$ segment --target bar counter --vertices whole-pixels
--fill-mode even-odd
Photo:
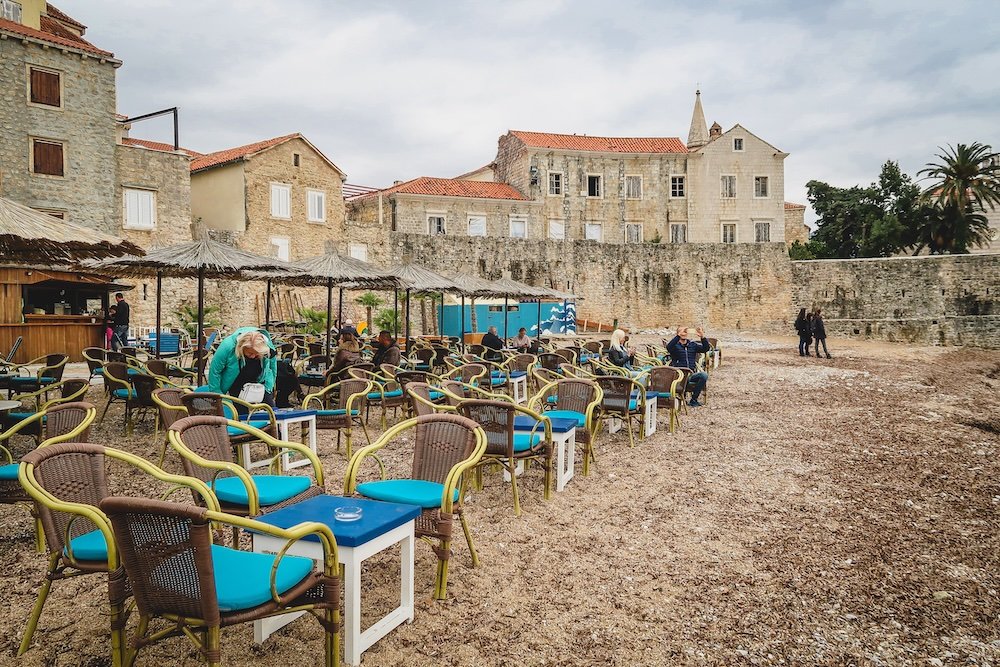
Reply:
[[[17,363],[24,363],[48,353],[63,352],[69,355],[69,362],[85,361],[80,351],[87,347],[105,347],[105,326],[101,318],[73,315],[40,315],[26,314],[24,323],[0,324],[0,353],[6,354],[19,335],[24,339],[13,361]]]

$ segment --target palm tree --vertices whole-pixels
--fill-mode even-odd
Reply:
[[[969,145],[959,144],[954,148],[949,146],[936,156],[941,162],[928,164],[917,174],[932,181],[923,193],[937,209],[930,217],[922,232],[919,245],[928,247],[932,253],[965,253],[971,245],[984,245],[990,242],[990,231],[984,214],[987,206],[993,211],[1000,203],[1000,155],[989,146],[976,142]]]
[[[366,319],[368,331],[372,331],[373,318],[372,317],[373,309],[379,308],[381,306],[385,303],[379,296],[370,291],[364,293],[355,299],[356,303],[365,307],[366,311]]]

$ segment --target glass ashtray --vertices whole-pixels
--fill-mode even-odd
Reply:
[[[359,520],[362,516],[362,508],[357,506],[346,506],[342,507],[339,507],[334,510],[334,516],[337,521],[347,522]]]

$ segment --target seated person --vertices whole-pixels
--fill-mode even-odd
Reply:
[[[484,358],[491,361],[496,361],[501,359],[500,351],[504,348],[503,341],[497,336],[497,330],[495,326],[490,326],[487,333],[483,337],[481,344],[487,349],[484,354]]]
[[[532,339],[528,336],[524,327],[521,327],[518,331],[518,335],[512,342],[512,347],[523,353],[528,351],[532,346]]]
[[[628,338],[624,331],[620,329],[616,329],[612,334],[611,339],[611,343],[607,355],[609,361],[616,366],[623,367],[631,370],[634,359],[634,352],[629,349],[626,345]]]
[[[677,331],[677,335],[667,343],[667,349],[671,357],[671,366],[696,371],[697,355],[706,353],[712,348],[704,334],[703,328],[699,326],[696,330],[697,335],[700,340],[690,340],[688,327],[680,326]],[[698,398],[707,384],[708,374],[703,371],[698,371],[691,374],[688,379],[688,387],[691,392],[690,406],[699,408]]]
[[[377,338],[373,345],[375,351],[372,360],[377,372],[380,372],[380,368],[382,364],[388,364],[394,366],[399,366],[401,355],[400,350],[396,342],[388,331],[383,330],[379,333]]]
[[[339,375],[342,370],[360,361],[361,356],[360,351],[360,344],[353,332],[352,328],[350,329],[345,326],[341,331],[339,338],[339,342],[334,355],[333,363],[328,375]]]

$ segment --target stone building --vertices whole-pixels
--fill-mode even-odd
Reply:
[[[810,228],[804,223],[805,205],[789,202],[784,202],[784,217],[785,241],[788,246],[798,241],[804,244],[809,241]]]

